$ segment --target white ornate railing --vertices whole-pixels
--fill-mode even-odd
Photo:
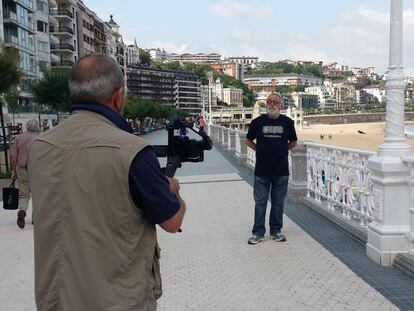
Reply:
[[[307,150],[307,196],[312,197],[327,209],[333,212],[339,212],[344,219],[353,220],[359,223],[361,227],[366,227],[368,223],[372,221],[373,217],[373,202],[372,191],[373,185],[370,179],[371,172],[368,168],[368,158],[376,153],[366,151],[342,148],[335,146],[320,145],[306,142]]]
[[[410,169],[410,176],[408,180],[408,182],[410,186],[410,190],[411,202],[409,211],[410,215],[410,231],[407,235],[408,240],[412,243],[413,247],[414,245],[414,157],[404,157],[403,160],[409,167]]]

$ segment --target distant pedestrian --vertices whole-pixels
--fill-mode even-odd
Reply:
[[[200,131],[204,131],[206,123],[204,117],[202,116],[200,116],[198,120],[198,124],[199,124]]]
[[[23,229],[25,226],[25,219],[28,207],[28,203],[30,198],[30,186],[27,169],[28,147],[31,142],[36,138],[39,133],[40,129],[38,121],[35,119],[31,119],[26,124],[27,132],[20,134],[15,138],[10,151],[11,161],[11,166],[12,178],[17,178],[19,189],[19,209],[17,215],[17,223],[18,227]]]
[[[287,193],[289,169],[288,166],[288,151],[297,146],[297,138],[293,120],[284,115],[280,114],[281,108],[281,95],[273,93],[266,99],[266,110],[267,114],[254,119],[251,123],[246,138],[246,145],[256,151],[256,158],[254,188],[255,211],[254,224],[252,231],[252,236],[248,241],[249,244],[256,244],[263,241],[266,232],[265,223],[267,204],[270,191],[271,203],[271,207],[269,223],[270,227],[270,238],[280,242],[286,241],[286,237],[281,232],[283,225],[283,221],[284,201]]]

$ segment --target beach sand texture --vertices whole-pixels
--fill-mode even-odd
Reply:
[[[320,124],[316,125],[304,126],[303,129],[297,128],[298,141],[311,141],[318,144],[330,145],[334,145],[349,148],[373,151],[377,151],[379,146],[384,142],[384,134],[385,122],[375,122],[371,123],[359,123],[347,124],[325,125]],[[414,139],[406,139],[407,143],[414,149]],[[414,124],[414,122],[406,122],[405,125]],[[365,134],[358,133],[359,130],[365,133]],[[324,139],[321,139],[320,135],[324,135]],[[329,138],[330,134],[332,138]]]

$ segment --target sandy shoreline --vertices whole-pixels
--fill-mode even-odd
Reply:
[[[297,133],[299,141],[311,141],[319,144],[334,145],[349,148],[373,151],[377,151],[379,146],[384,142],[384,134],[385,122],[374,122],[370,123],[359,123],[347,124],[325,125],[313,125],[302,128],[304,129],[297,128]],[[407,139],[407,143],[414,149],[414,139]],[[406,125],[410,124],[414,124],[414,122],[405,122]],[[359,130],[366,134],[357,133]],[[324,135],[324,139],[321,139],[320,135]]]

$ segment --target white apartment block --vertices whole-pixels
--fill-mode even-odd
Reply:
[[[37,0],[36,3],[35,19],[36,23],[35,25],[36,29],[35,37],[36,51],[36,68],[39,77],[42,71],[44,71],[51,66],[51,58],[50,47],[51,43],[56,44],[59,42],[57,37],[50,33],[50,28],[58,26],[58,21],[51,15],[49,15],[49,10],[53,10],[57,8],[57,4],[55,0]],[[57,56],[54,60],[58,61]]]
[[[200,63],[204,63],[208,64],[213,63],[217,63],[221,61],[221,55],[214,53],[206,54],[202,53],[194,54],[184,53],[186,54],[180,54],[172,53],[171,56],[171,61],[177,61],[182,63],[187,62]]]
[[[256,68],[259,61],[259,58],[255,56],[241,56],[239,57],[230,57],[226,58],[226,61],[233,62],[238,64],[242,64],[244,67],[245,68]]]
[[[126,48],[126,56],[125,54],[126,60],[126,66],[135,65],[139,63],[139,47],[138,47],[136,39],[134,40],[134,44],[128,45]]]
[[[314,86],[305,88],[305,92],[311,94],[318,96],[319,108],[326,109],[335,109],[336,107],[336,102],[334,94],[334,88],[331,86],[327,86],[321,85],[323,86]]]
[[[156,61],[160,61],[162,62],[171,60],[171,55],[163,49],[162,50],[158,48],[157,49],[153,48],[147,50],[150,54],[152,60]]]
[[[240,107],[244,106],[243,105],[243,90],[237,88],[231,87],[227,88],[223,88],[222,93],[223,102],[225,102],[229,105],[234,105]]]

